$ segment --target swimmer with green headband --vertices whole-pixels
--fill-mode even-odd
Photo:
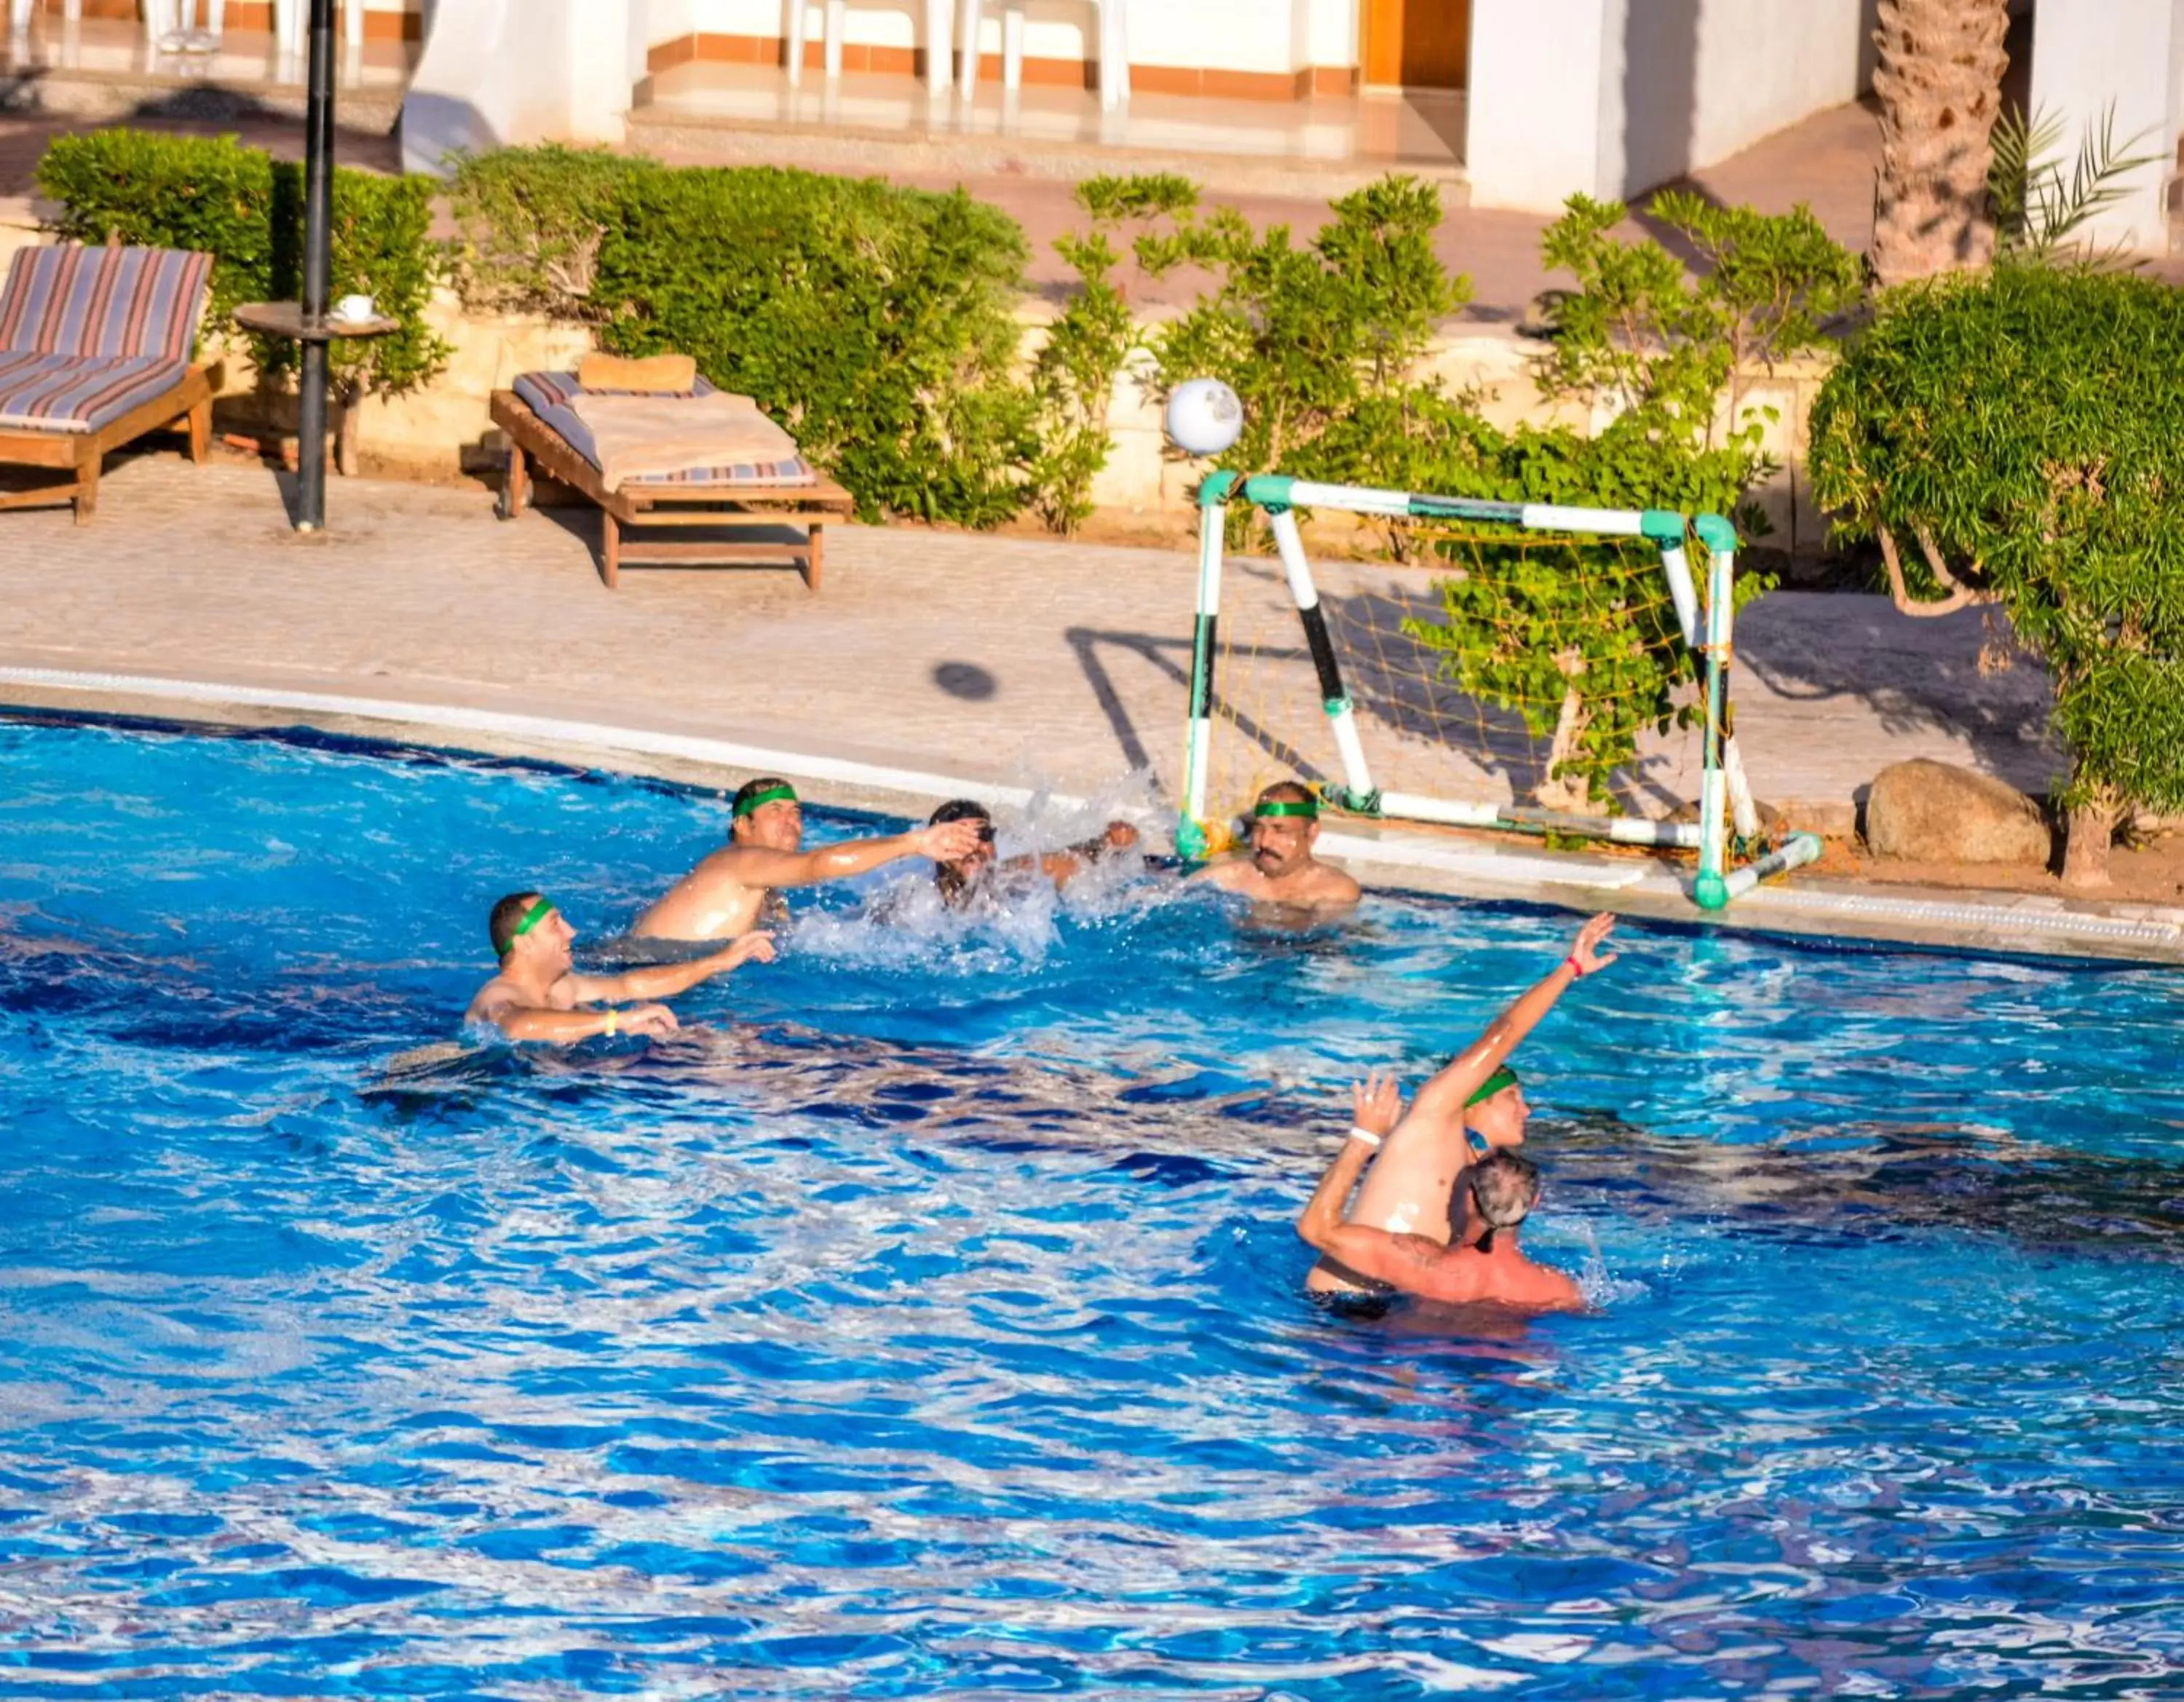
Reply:
[[[1315,849],[1319,836],[1321,804],[1316,794],[1299,781],[1289,781],[1269,785],[1259,795],[1246,821],[1247,843],[1244,854],[1218,859],[1190,877],[1249,898],[1260,904],[1309,914],[1314,920],[1354,907],[1362,893],[1358,885],[1346,871],[1318,858]]]
[[[550,898],[535,890],[510,893],[496,903],[488,919],[489,936],[500,970],[475,996],[465,1015],[465,1023],[491,1027],[511,1040],[569,1043],[597,1036],[666,1035],[679,1026],[672,1011],[659,1002],[749,961],[771,961],[775,954],[770,934],[750,932],[723,950],[682,962],[649,966],[613,976],[587,976],[574,971],[571,948],[577,933]],[[620,1001],[640,1001],[627,1009],[615,1008]]]
[[[1524,1145],[1529,1110],[1521,1081],[1507,1060],[1572,985],[1613,963],[1618,954],[1604,948],[1614,926],[1614,917],[1602,914],[1585,922],[1558,965],[1507,1007],[1479,1037],[1424,1084],[1406,1111],[1390,1088],[1374,1102],[1369,1122],[1362,1112],[1348,1144],[1362,1149],[1351,1156],[1351,1181],[1364,1178],[1345,1221],[1398,1237],[1418,1236],[1444,1246],[1474,1243],[1486,1227],[1462,1180],[1472,1165]],[[1311,1289],[1333,1293],[1368,1292],[1356,1271],[1323,1257],[1307,1281]]]
[[[737,937],[787,914],[782,894],[788,890],[861,876],[900,859],[918,855],[951,865],[972,854],[978,844],[978,825],[972,820],[952,820],[895,835],[838,843],[808,850],[803,845],[803,812],[795,788],[782,777],[765,776],[749,781],[735,793],[729,809],[729,843],[710,854],[638,919],[631,933],[637,938],[701,941]]]

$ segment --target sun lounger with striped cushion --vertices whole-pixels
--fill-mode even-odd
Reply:
[[[604,537],[599,570],[607,587],[616,587],[621,565],[736,565],[777,562],[798,565],[809,587],[818,589],[822,571],[825,520],[853,512],[854,498],[800,457],[632,476],[610,491],[606,487],[593,436],[574,404],[585,392],[575,373],[525,373],[491,398],[491,418],[510,437],[510,457],[497,510],[504,520],[518,516],[531,496],[533,470],[589,499],[602,509]],[[721,534],[710,538],[624,539],[623,530],[638,527],[701,529]],[[712,395],[714,388],[700,375],[690,396]],[[631,393],[597,390],[599,396]]]
[[[94,514],[103,457],[109,451],[159,427],[185,422],[192,460],[202,461],[209,446],[212,390],[208,370],[188,363],[209,279],[211,259],[207,254],[143,248],[91,248],[71,246],[25,248],[16,253],[0,296],[0,464],[65,471],[67,478],[20,489],[0,488],[0,509],[72,503],[80,524]]]

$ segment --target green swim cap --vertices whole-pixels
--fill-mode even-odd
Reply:
[[[1464,1107],[1467,1110],[1493,1097],[1508,1087],[1517,1085],[1519,1079],[1513,1069],[1505,1065],[1497,1068],[1466,1100]]]
[[[1254,819],[1290,818],[1316,819],[1318,814],[1318,804],[1316,798],[1308,798],[1302,799],[1261,800],[1254,805]]]
[[[542,894],[512,929],[509,941],[500,948],[499,954],[504,959],[512,950],[515,939],[526,934],[555,908],[551,899]]]
[[[765,788],[738,800],[733,809],[732,820],[749,816],[766,804],[777,801],[797,802],[797,794],[792,786],[783,784]]]

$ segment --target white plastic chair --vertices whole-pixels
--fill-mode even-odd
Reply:
[[[147,38],[159,53],[168,53],[187,51],[209,51],[217,47],[223,34],[225,0],[205,0],[203,27],[197,27],[198,0],[148,0],[145,10]]]
[[[1128,0],[1083,0],[1094,8],[1098,18],[1098,72],[1101,106],[1110,108],[1127,102],[1130,95],[1127,31]],[[1026,0],[1000,0],[1003,7],[1003,86],[1006,95],[1015,95],[1022,86]],[[964,97],[967,103],[974,95],[978,75],[979,31],[989,0],[961,0],[958,26],[963,58],[961,78]]]
[[[305,51],[309,0],[273,0],[276,51],[283,56],[299,56]],[[365,41],[365,0],[339,0],[338,7],[344,27],[345,46],[352,54],[360,52]]]
[[[37,9],[36,0],[9,0],[9,32],[14,37],[20,38],[27,36],[34,12]],[[64,23],[72,28],[81,22],[81,0],[64,0]]]
[[[951,47],[949,0],[924,0],[924,25],[928,71],[928,84],[932,93],[944,93],[950,86]],[[831,82],[842,75],[847,0],[824,0],[825,75]],[[807,14],[811,0],[788,0],[788,75],[791,87],[800,86],[804,61]]]

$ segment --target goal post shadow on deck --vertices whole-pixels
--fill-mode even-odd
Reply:
[[[1216,705],[1215,675],[1228,504],[1240,499],[1266,514],[1301,628],[1343,776],[1341,787],[1323,789],[1327,801],[1345,812],[1369,818],[1598,838],[1618,843],[1696,852],[1697,869],[1690,890],[1700,909],[1716,911],[1769,876],[1816,859],[1822,848],[1817,837],[1803,833],[1739,868],[1730,867],[1730,836],[1751,843],[1760,837],[1759,817],[1730,724],[1728,688],[1733,652],[1733,595],[1737,533],[1724,518],[1669,510],[1613,510],[1454,498],[1217,471],[1200,486],[1200,553],[1178,850],[1187,857],[1203,856],[1212,839],[1207,800]],[[1645,540],[1656,547],[1682,642],[1702,663],[1702,777],[1696,822],[1600,815],[1383,789],[1378,786],[1295,514],[1300,506],[1387,520],[1469,521],[1535,533]],[[1695,536],[1708,554],[1704,599],[1692,574],[1688,543]]]

